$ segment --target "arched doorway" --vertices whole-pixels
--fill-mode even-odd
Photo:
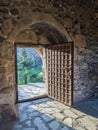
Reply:
[[[53,21],[52,25],[49,21],[45,23],[42,19],[40,20],[36,19],[31,26],[29,23],[29,28],[27,27],[28,23],[26,26],[23,27],[23,25],[18,32],[18,33],[19,34],[15,33],[15,37],[16,41],[15,42],[23,44],[23,43],[32,45],[41,46],[45,48],[45,61],[47,61],[46,64],[46,74],[47,88],[48,96],[59,101],[64,103],[68,105],[72,105],[73,93],[72,89],[73,87],[73,43],[70,38],[65,36],[66,35],[66,31],[64,31],[64,28],[60,27],[58,23],[58,26],[53,23],[56,23],[52,20]],[[53,73],[57,73],[54,78],[51,77],[52,73],[52,71],[51,72],[50,79],[53,79],[51,80],[49,81],[49,71],[50,69],[56,71]],[[51,90],[52,91],[56,91],[57,93],[55,96],[51,95],[49,91]],[[58,86],[57,88],[55,84],[55,90],[53,86],[54,86],[55,82],[60,82],[57,84]],[[54,60],[51,56],[51,54],[52,54],[56,52],[58,54],[54,54]],[[54,68],[53,63],[55,59],[55,62],[57,69]],[[62,68],[63,72],[63,73],[57,71],[56,70],[61,70]],[[61,60],[60,64],[57,64],[59,59],[60,62]],[[58,76],[61,77],[59,81],[58,80]],[[51,88],[48,87],[51,82]],[[49,64],[53,65],[49,68]],[[51,52],[49,55],[49,51],[51,50]],[[55,48],[55,52],[54,50],[53,48]],[[55,58],[57,55],[57,59]],[[51,60],[51,64],[49,61]],[[49,59],[50,57],[52,58],[50,59]],[[64,79],[65,77],[66,81]],[[56,80],[52,81],[54,79]],[[66,96],[66,97],[64,96],[65,94]],[[63,58],[66,57],[65,59]],[[52,93],[53,94],[56,92]],[[62,85],[62,89],[61,87]],[[48,54],[48,57],[47,56]],[[64,69],[65,68],[67,69]]]

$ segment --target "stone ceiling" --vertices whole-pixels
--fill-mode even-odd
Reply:
[[[16,42],[26,43],[27,41],[28,43],[31,42],[34,44],[38,43],[41,44],[54,44],[65,43],[67,40],[63,34],[62,34],[57,30],[53,27],[47,24],[43,23],[38,23],[33,25],[29,28],[31,29],[26,29],[20,32],[17,37],[16,40]]]

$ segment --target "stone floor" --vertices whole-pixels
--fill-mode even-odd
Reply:
[[[83,102],[82,102],[79,104],[75,104],[76,109],[74,108],[69,107],[63,104],[48,98],[42,98],[44,99],[36,100],[31,102],[21,103],[16,105],[17,114],[18,118],[16,121],[1,121],[0,124],[0,130],[98,130],[98,99],[90,100]],[[89,114],[83,112],[83,110],[84,108],[90,112]],[[92,117],[92,114],[94,112],[96,113],[97,117],[93,115]],[[81,111],[77,110],[79,107],[79,109],[81,108]],[[82,106],[82,108],[80,107]]]
[[[24,85],[19,85],[18,88],[18,100],[20,101],[21,100],[33,98],[44,95],[46,95],[46,88],[45,83],[41,82],[37,83],[33,83]]]

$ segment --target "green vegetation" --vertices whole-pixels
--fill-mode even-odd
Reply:
[[[42,67],[42,61],[41,59],[35,50],[33,49],[25,48],[27,49],[22,48],[18,48],[17,51],[17,62],[18,78],[18,83],[19,85],[35,82],[43,82],[43,78]]]

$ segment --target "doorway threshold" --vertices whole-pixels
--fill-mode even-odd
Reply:
[[[47,95],[42,95],[40,96],[39,96],[27,99],[20,100],[16,102],[16,104],[19,103],[27,102],[36,100],[44,98],[47,98],[49,96]]]

